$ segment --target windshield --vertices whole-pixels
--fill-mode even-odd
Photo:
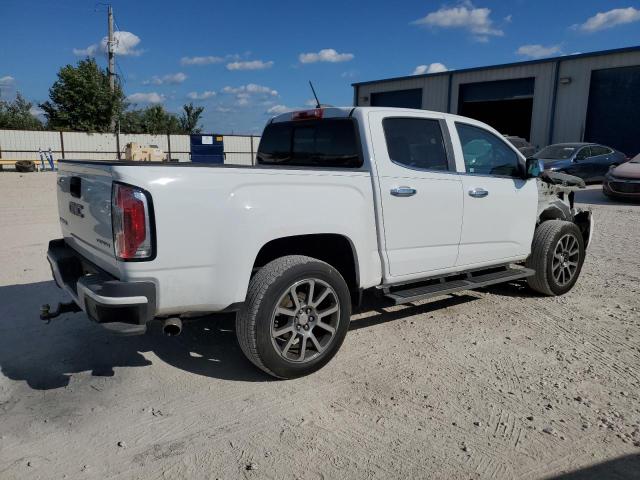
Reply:
[[[257,155],[258,164],[271,165],[358,168],[363,164],[359,152],[359,146],[353,119],[328,119],[326,120],[308,120],[293,122],[286,122],[269,124],[263,133]]]
[[[533,156],[536,158],[543,159],[567,159],[571,157],[577,149],[577,147],[555,145],[551,145],[546,147]]]

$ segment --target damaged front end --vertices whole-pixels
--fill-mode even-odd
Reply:
[[[558,219],[575,223],[581,231],[586,249],[590,243],[593,232],[593,217],[591,211],[574,207],[574,198],[575,192],[585,188],[585,182],[580,178],[562,173],[549,171],[543,171],[537,179],[538,193],[538,210],[537,214],[538,224],[548,220]]]

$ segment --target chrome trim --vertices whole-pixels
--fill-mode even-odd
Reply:
[[[473,188],[473,189],[468,191],[469,196],[476,198],[483,198],[487,196],[488,196],[489,192],[482,188],[478,187],[477,188]]]
[[[404,186],[400,186],[402,187],[397,187],[390,190],[391,195],[398,197],[409,197],[415,195],[417,192],[417,190],[413,188]]]

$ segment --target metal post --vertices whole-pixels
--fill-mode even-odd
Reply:
[[[119,128],[115,133],[116,139],[117,155],[117,159],[120,160],[121,160],[121,156],[120,139],[120,133]]]
[[[59,133],[60,137],[61,150],[61,154],[63,161],[65,158],[65,152],[63,135],[63,131],[60,131]]]
[[[168,150],[167,161],[171,162],[172,161],[171,146],[171,141],[170,136],[171,136],[168,132],[167,134]]]
[[[254,165],[255,159],[254,161],[254,156],[253,139],[253,135],[250,136],[250,140],[251,150],[250,148],[251,154],[251,165]]]
[[[112,5],[108,5],[108,39],[107,43],[108,57],[108,71],[109,83],[112,94],[115,92],[115,63],[114,40],[113,13]],[[111,123],[111,130],[114,131],[115,129],[115,117],[112,116]]]

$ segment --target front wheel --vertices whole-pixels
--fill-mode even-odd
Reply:
[[[338,351],[348,330],[351,312],[351,303],[349,290],[343,278],[337,270],[325,262],[305,256],[292,255],[279,258],[262,267],[251,280],[245,303],[236,318],[236,334],[242,350],[249,360],[268,374],[280,378],[293,378],[309,374],[323,367]]]
[[[580,274],[585,256],[584,240],[578,226],[570,222],[558,220],[550,220],[543,223],[535,230],[531,254],[527,260],[526,266],[536,271],[535,275],[528,278],[528,284],[535,291],[549,296],[561,295],[569,291],[575,284]]]

